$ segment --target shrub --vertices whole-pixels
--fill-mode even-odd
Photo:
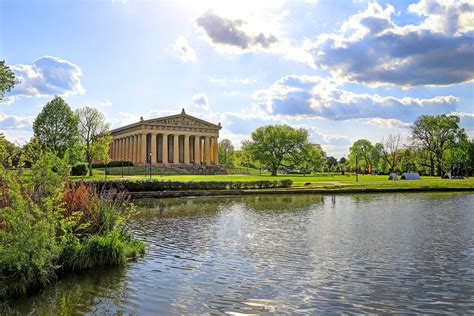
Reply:
[[[124,168],[125,167],[130,166],[134,166],[132,162],[130,161],[112,161],[107,164],[107,165],[103,163],[98,163],[92,164],[92,167],[95,168],[100,168],[111,167],[109,168],[116,167],[121,167],[123,163]]]
[[[251,189],[287,188],[291,186],[292,180],[288,179],[280,180],[237,181],[172,181],[150,180],[130,180],[102,180],[86,181],[87,185],[95,188],[99,191],[107,189],[113,189],[119,191],[137,192],[148,191],[169,191],[192,190],[228,190]]]
[[[84,176],[88,174],[88,168],[87,164],[81,163],[76,165],[71,168],[71,175],[74,176]]]
[[[69,167],[51,152],[39,152],[29,174],[24,174],[20,171],[8,171],[0,164],[0,178],[3,183],[2,196],[3,206],[0,210],[0,297],[22,295],[33,289],[44,287],[56,279],[59,272],[78,270],[106,264],[119,264],[144,252],[144,243],[134,240],[126,230],[124,225],[134,209],[129,203],[124,193],[116,194],[110,190],[102,194],[91,187],[78,183],[72,184],[65,182]]]

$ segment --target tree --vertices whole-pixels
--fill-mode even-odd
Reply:
[[[301,151],[298,155],[297,162],[296,166],[301,169],[307,171],[313,172],[321,169],[325,160],[325,154],[320,145],[318,144],[312,144],[308,143],[303,147]]]
[[[304,129],[294,129],[287,125],[269,125],[256,129],[251,135],[251,140],[247,140],[243,142],[243,148],[250,153],[252,157],[270,170],[272,176],[276,176],[279,168],[284,167],[290,168],[298,164],[298,155],[303,149],[308,142],[308,132]]]
[[[434,116],[424,115],[419,117],[411,128],[411,137],[415,144],[427,150],[430,155],[430,175],[434,175],[435,164],[436,166],[437,174],[442,177],[443,161],[447,152],[460,146],[467,141],[467,135],[464,129],[459,126],[460,118],[453,115],[448,116],[443,114],[443,115]]]
[[[227,166],[232,165],[232,154],[234,151],[234,147],[232,143],[229,139],[223,139],[219,144],[219,160],[223,165]]]
[[[6,65],[5,64],[5,60],[1,60],[0,63],[0,101],[2,101],[4,96],[4,93],[7,92],[11,91],[11,90],[15,84],[16,83],[14,74],[12,70]]]
[[[90,149],[91,155],[91,157],[96,159],[103,163],[107,166],[108,164],[111,160],[109,152],[110,146],[111,141],[112,143],[112,136],[110,132],[106,132],[97,136],[92,140]],[[107,169],[106,172],[105,177],[107,174]]]
[[[67,103],[60,96],[55,96],[52,100],[45,105],[43,109],[36,118],[33,124],[33,128],[35,137],[48,148],[54,151],[62,159],[69,148],[74,148],[78,142],[79,138],[78,125],[78,120]]]
[[[337,166],[337,162],[338,163],[336,158],[332,156],[330,156],[326,158],[327,164],[328,169],[332,171],[333,168],[334,170],[334,166]]]
[[[402,157],[402,151],[403,145],[402,136],[399,134],[392,134],[384,138],[380,144],[380,146],[376,146],[379,152],[379,156],[388,164],[389,171],[396,172],[399,163]]]
[[[365,166],[365,170],[368,171],[370,165],[374,165],[374,162],[378,161],[375,148],[373,144],[369,141],[365,139],[360,139],[353,143],[354,144],[350,148],[350,154],[349,158],[351,162],[351,164],[357,168],[355,165],[356,160],[356,156],[359,161],[359,164],[363,163]]]
[[[93,176],[93,172],[92,163],[94,156],[93,146],[98,147],[104,146],[102,144],[92,144],[96,141],[103,141],[105,137],[100,137],[98,136],[108,131],[110,127],[110,124],[106,122],[105,118],[102,112],[95,108],[89,107],[85,107],[76,110],[76,116],[78,117],[79,129],[80,140],[84,148],[86,158],[89,168],[89,176]]]

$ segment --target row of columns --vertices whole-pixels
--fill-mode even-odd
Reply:
[[[160,163],[165,164],[207,164],[216,165],[219,163],[218,154],[218,140],[217,136],[188,135],[157,133],[144,133],[120,137],[115,137],[111,145],[110,154],[112,161],[131,161],[135,164],[151,163],[156,164]]]

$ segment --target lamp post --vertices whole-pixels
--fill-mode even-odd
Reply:
[[[124,163],[123,159],[125,158],[121,157],[121,175],[122,179],[124,176],[123,167],[123,161]]]
[[[151,170],[152,166],[152,154],[150,151],[149,156],[149,176],[151,180],[152,174],[152,168]]]
[[[358,182],[358,157],[356,154],[356,182]]]

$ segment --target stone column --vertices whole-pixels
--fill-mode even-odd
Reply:
[[[157,135],[153,133],[151,135],[151,155],[151,163],[153,163],[157,162],[157,146],[156,141]]]
[[[162,136],[162,162],[163,164],[167,164],[168,162],[168,134],[163,133]]]
[[[189,135],[184,135],[184,163],[186,164],[190,164],[190,158],[189,141]]]
[[[132,161],[133,163],[136,153],[135,149],[134,151],[135,140],[133,135],[131,136],[130,137],[130,145],[131,143],[130,150],[130,161]]]
[[[114,160],[116,161],[120,159],[118,159],[119,153],[118,149],[119,151],[118,145],[119,143],[117,139],[115,139],[114,142]]]
[[[128,160],[131,161],[132,159],[132,140],[131,136],[129,136],[127,137],[128,141]]]
[[[217,165],[219,164],[219,148],[218,137],[214,137],[214,164]]]
[[[128,153],[129,141],[128,137],[125,137],[124,140],[124,156],[125,160],[128,160]]]
[[[145,164],[146,162],[147,148],[146,139],[146,134],[141,134],[140,137],[140,164]]]
[[[205,159],[206,164],[210,165],[210,138],[209,136],[205,136],[205,143],[204,147]]]
[[[174,133],[173,150],[173,163],[175,164],[179,164],[179,135],[175,134]]]
[[[125,148],[124,150],[125,144],[125,140],[126,139],[122,138],[120,140],[120,154],[121,158],[119,159],[124,160],[125,160],[125,153],[124,155]]]
[[[194,142],[194,162],[195,164],[199,164],[201,163],[200,156],[200,145],[201,141],[199,136],[195,135]]]
[[[140,139],[139,135],[134,135],[135,141],[135,146],[134,148],[136,153],[135,156],[134,164],[135,164],[139,163],[140,149]]]

